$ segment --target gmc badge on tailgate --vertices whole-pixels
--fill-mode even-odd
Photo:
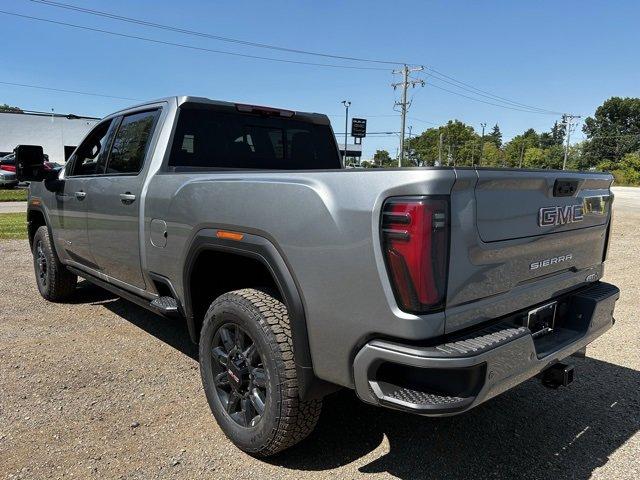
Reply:
[[[543,207],[539,209],[538,222],[539,226],[542,227],[558,226],[582,221],[584,216],[583,205],[571,205],[569,206],[561,206]]]

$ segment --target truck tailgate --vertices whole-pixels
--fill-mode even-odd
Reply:
[[[609,187],[610,179],[586,175],[525,172],[479,170],[475,189],[477,230],[483,242],[491,242],[558,233],[578,229],[605,225],[608,220],[608,202],[602,202],[610,196]]]
[[[523,171],[480,169],[459,169],[451,198],[451,246],[447,297],[446,330],[450,332],[476,324],[537,304],[601,277],[603,270],[603,258],[611,212],[611,176],[606,174],[547,171]]]

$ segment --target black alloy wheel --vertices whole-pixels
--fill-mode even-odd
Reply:
[[[48,264],[47,257],[45,254],[41,240],[38,240],[35,246],[35,268],[36,272],[37,280],[42,289],[46,289],[48,281]]]
[[[283,302],[265,289],[246,288],[225,293],[215,299],[204,316],[199,343],[199,358],[201,375],[205,394],[214,417],[224,433],[238,448],[253,455],[266,456],[273,455],[303,440],[314,428],[320,415],[322,403],[321,399],[300,399],[298,387],[297,367],[294,358],[292,336],[287,309]]]
[[[211,353],[213,357],[212,367],[213,379],[218,397],[226,412],[234,422],[243,427],[255,427],[261,419],[264,412],[268,396],[267,391],[268,386],[263,361],[257,346],[249,334],[237,324],[227,323],[219,328],[213,337]]]

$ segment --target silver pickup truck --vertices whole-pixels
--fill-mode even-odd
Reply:
[[[73,294],[79,276],[164,316],[185,319],[192,339],[198,343],[202,380],[210,408],[225,434],[241,449],[259,455],[271,455],[297,443],[311,432],[319,417],[323,397],[340,387],[353,388],[363,402],[425,415],[450,415],[463,412],[536,375],[550,388],[571,383],[574,369],[561,360],[578,353],[611,326],[619,289],[601,281],[610,233],[612,175],[599,173],[468,168],[344,169],[327,116],[190,97],[173,97],[123,110],[106,117],[87,135],[58,176],[43,172],[41,148],[21,145],[16,150],[19,177],[32,181],[28,205],[28,230],[38,288],[45,300],[63,301]]]

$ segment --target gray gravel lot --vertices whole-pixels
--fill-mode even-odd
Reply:
[[[160,318],[83,281],[73,304],[47,304],[36,291],[27,241],[0,241],[0,478],[293,478],[354,478],[376,473],[376,478],[560,478],[640,479],[640,331],[638,324],[640,284],[640,210],[619,203],[605,279],[621,287],[614,328],[589,347],[587,359],[575,359],[577,379],[570,387],[553,392],[532,380],[460,417],[428,419],[362,405],[351,392],[340,392],[328,398],[317,431],[304,443],[268,461],[255,459],[237,450],[225,438],[211,416],[200,383],[196,352],[182,323]]]

